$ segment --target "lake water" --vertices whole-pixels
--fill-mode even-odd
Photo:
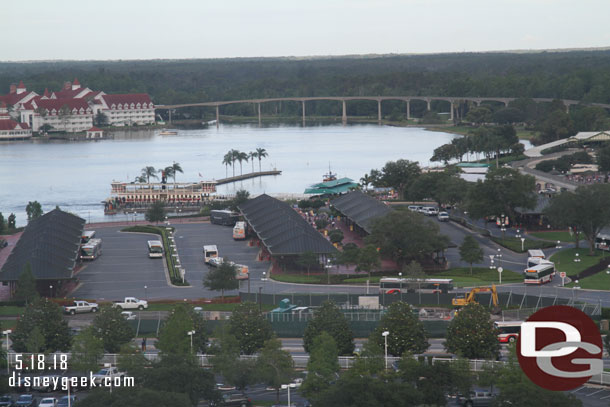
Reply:
[[[221,125],[219,129],[180,130],[176,136],[160,136],[158,131],[119,132],[111,140],[73,142],[45,141],[0,143],[0,210],[6,219],[11,212],[16,213],[18,226],[26,223],[25,207],[28,201],[38,200],[46,213],[57,205],[64,210],[72,212],[91,222],[124,219],[124,215],[104,216],[101,202],[109,196],[111,180],[133,181],[144,166],[165,167],[177,161],[185,172],[177,174],[177,183],[201,180],[200,175],[207,180],[225,178],[226,170],[222,162],[224,154],[232,148],[249,153],[259,147],[266,149],[269,156],[262,160],[262,170],[276,169],[283,171],[281,176],[257,178],[217,187],[220,194],[229,194],[243,188],[254,194],[266,192],[271,194],[288,193],[301,194],[308,185],[321,181],[329,166],[340,177],[348,177],[357,181],[372,168],[380,168],[388,161],[402,158],[420,162],[421,166],[427,166],[434,149],[450,141],[456,135],[415,128],[366,125],[282,126],[260,128],[254,125]],[[253,168],[251,162],[243,162],[243,173],[250,172]],[[240,173],[239,165],[236,161],[235,175]],[[232,175],[234,171],[229,166],[227,174]],[[256,171],[259,164],[257,159],[254,164]]]

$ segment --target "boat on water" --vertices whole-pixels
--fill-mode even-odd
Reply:
[[[329,172],[323,175],[323,182],[327,182],[336,180],[337,179],[337,175],[336,173],[332,173],[330,166],[330,163],[329,165]]]
[[[178,131],[176,130],[163,130],[158,134],[163,135],[177,135],[178,133]]]

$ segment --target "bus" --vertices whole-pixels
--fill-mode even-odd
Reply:
[[[91,239],[95,237],[95,231],[84,231],[81,236],[81,244],[85,244],[88,243]]]
[[[246,237],[246,226],[245,222],[241,221],[240,222],[236,222],[236,223],[233,229],[233,239],[236,240],[244,240]]]
[[[554,263],[548,261],[531,267],[526,268],[524,272],[524,284],[543,284],[551,281],[556,273]]]
[[[596,235],[595,242],[595,248],[601,250],[610,251],[610,234],[607,229],[602,229],[602,231]]]
[[[80,252],[80,260],[93,260],[102,254],[102,239],[94,239],[89,240],[86,244],[81,245]]]
[[[206,264],[209,263],[210,259],[213,258],[217,258],[218,256],[218,250],[216,245],[204,245],[203,248],[204,261]]]
[[[229,210],[212,210],[210,213],[210,221],[212,224],[216,224],[228,226],[234,226],[239,218],[239,214],[233,212]]]
[[[399,294],[402,292],[412,292],[418,290],[422,292],[429,291],[435,293],[439,292],[446,293],[453,289],[453,279],[419,279],[397,278],[390,278],[384,277],[380,279],[380,294]]]
[[[521,325],[524,321],[494,321],[494,326],[499,332],[497,336],[498,341],[502,343],[513,343],[518,339],[520,331]]]
[[[163,245],[161,241],[157,240],[150,240],[147,242],[148,248],[148,253],[149,258],[162,258],[163,256]]]
[[[232,266],[234,266],[236,274],[236,278],[237,280],[248,279],[249,277],[249,270],[248,266],[239,264],[235,264]]]

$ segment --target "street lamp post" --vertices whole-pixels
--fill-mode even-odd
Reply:
[[[144,288],[145,293],[145,297],[146,301],[148,301],[147,292],[147,285],[145,285]]]
[[[400,272],[398,273],[399,279],[400,288],[400,292],[401,302],[402,300],[402,272]]]
[[[497,269],[499,276],[499,284],[503,283],[502,282],[501,277],[503,270],[503,268],[502,267],[498,267]]]
[[[2,332],[4,333],[2,334],[6,335],[6,345],[7,363],[7,375],[9,375],[10,360],[9,355],[9,334],[13,333],[11,329],[9,329]]]
[[[259,311],[261,314],[262,312],[262,299],[261,295],[262,289],[264,287],[260,286],[258,288],[259,293],[258,293]]]
[[[53,285],[51,285],[49,286],[50,290],[50,298],[54,297],[53,296]]]
[[[285,384],[281,385],[281,389],[287,389],[288,399],[288,406],[291,407],[291,403],[290,390],[292,388],[296,388],[296,384],[292,383],[288,384]]]
[[[194,335],[196,331],[192,330],[193,331],[188,331],[187,333],[190,337],[190,347],[191,355],[193,352],[193,335]]]
[[[496,257],[498,260],[498,266],[500,266],[501,256],[502,258],[501,249],[499,248],[497,249],[498,253],[496,256]]]
[[[521,237],[520,240],[521,240],[521,244],[522,252],[524,251],[524,244],[525,238]]]
[[[387,338],[389,334],[389,331],[385,331],[381,333],[384,338],[385,350],[385,368],[387,371],[388,367],[388,351]]]

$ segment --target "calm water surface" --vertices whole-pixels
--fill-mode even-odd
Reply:
[[[416,128],[406,128],[372,125],[281,126],[260,128],[252,125],[224,125],[219,129],[181,130],[175,136],[160,136],[157,131],[142,131],[117,134],[113,140],[78,142],[16,142],[0,144],[0,210],[6,218],[11,212],[16,213],[19,226],[26,223],[25,207],[28,201],[38,200],[46,213],[57,205],[90,221],[125,219],[124,215],[104,216],[101,201],[109,197],[111,180],[132,181],[146,165],[160,168],[171,165],[173,161],[180,163],[185,173],[177,175],[177,182],[196,181],[200,179],[223,179],[227,173],[222,161],[224,154],[232,148],[249,153],[259,147],[266,149],[269,155],[262,160],[262,170],[276,169],[282,170],[282,175],[248,180],[218,187],[218,193],[232,193],[241,188],[246,189],[252,194],[267,193],[302,193],[307,186],[320,181],[330,166],[341,177],[345,176],[356,180],[373,168],[381,168],[385,162],[402,158],[417,161],[427,166],[434,149],[450,141],[455,135]],[[243,173],[250,172],[253,168],[251,162],[243,162]],[[236,162],[235,175],[240,173],[240,164]],[[257,171],[259,163],[257,159],[253,165]],[[228,174],[232,175],[233,169],[229,167]]]

